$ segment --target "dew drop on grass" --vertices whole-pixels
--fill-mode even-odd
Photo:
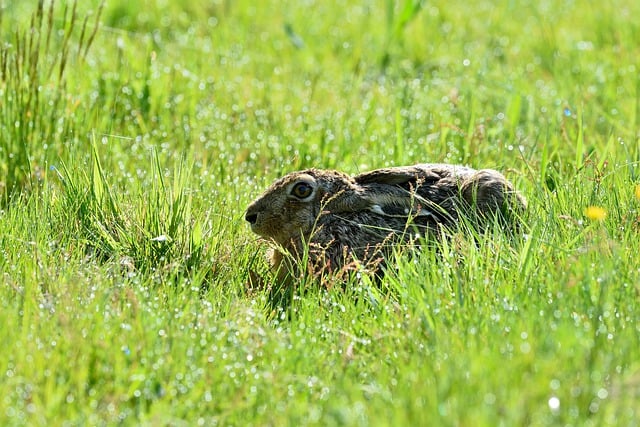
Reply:
[[[494,404],[496,400],[496,396],[495,395],[491,393],[487,393],[484,398],[484,402],[488,405],[492,405]]]
[[[603,400],[607,398],[608,396],[608,392],[606,389],[602,388],[598,390],[597,395],[599,399]]]
[[[560,399],[554,396],[549,399],[548,404],[549,408],[553,411],[557,411],[559,409],[560,405]]]

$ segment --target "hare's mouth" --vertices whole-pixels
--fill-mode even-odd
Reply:
[[[250,219],[246,219],[248,220],[252,232],[262,237],[268,238],[272,238],[271,231],[264,223],[256,221],[250,221]]]
[[[262,230],[262,227],[256,222],[250,222],[250,227],[253,233],[260,235],[264,235],[264,230]]]
[[[265,234],[266,233],[261,232],[260,227],[256,226],[258,225],[254,223],[250,223],[249,225],[252,233],[258,236],[262,237],[266,237]]]

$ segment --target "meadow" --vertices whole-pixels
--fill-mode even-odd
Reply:
[[[597,2],[585,0],[512,1],[410,0],[313,1],[181,0],[42,1],[0,1],[0,341],[0,425],[363,425],[494,426],[498,425],[631,426],[640,423],[640,44],[639,1]],[[307,167],[334,168],[350,173],[422,162],[446,162],[502,170],[529,201],[522,236],[512,240],[496,229],[474,240],[461,233],[410,257],[397,247],[393,265],[379,283],[363,273],[336,287],[301,279],[298,292],[286,307],[274,304],[267,290],[247,291],[250,271],[270,281],[264,243],[251,233],[243,217],[246,206],[280,175]]]

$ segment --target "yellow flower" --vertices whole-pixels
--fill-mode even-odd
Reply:
[[[640,200],[640,184],[637,184],[635,187],[635,195],[638,200]]]
[[[585,213],[588,219],[596,221],[603,221],[607,214],[605,210],[603,208],[596,206],[590,206],[586,208]]]

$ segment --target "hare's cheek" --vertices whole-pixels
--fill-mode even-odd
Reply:
[[[315,220],[314,216],[306,209],[298,209],[292,217],[290,222],[292,230],[299,234],[300,232],[307,233],[312,226]]]

